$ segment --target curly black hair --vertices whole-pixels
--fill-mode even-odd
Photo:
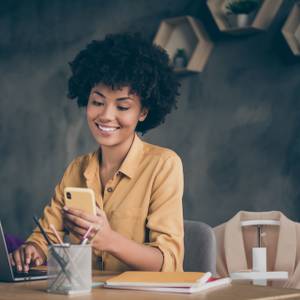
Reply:
[[[176,98],[179,94],[178,90],[180,85],[174,73],[169,61],[169,57],[164,49],[142,38],[139,33],[108,34],[103,41],[93,40],[84,50],[80,51],[73,61],[69,63],[71,68],[72,74],[68,83],[68,97],[71,99],[77,99],[78,107],[87,106],[89,94],[92,88],[97,84],[102,83],[115,89],[128,86],[131,92],[140,96],[142,106],[149,109],[147,117],[144,121],[137,124],[136,131],[144,133],[150,129],[155,127],[164,122],[166,116],[174,108],[176,108]]]

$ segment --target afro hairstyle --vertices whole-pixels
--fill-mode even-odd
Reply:
[[[178,90],[180,85],[170,64],[169,57],[165,50],[158,46],[142,38],[139,33],[108,34],[103,41],[94,40],[86,46],[86,48],[79,52],[73,61],[69,63],[72,73],[68,83],[68,98],[77,100],[78,107],[87,106],[89,95],[92,88],[99,83],[109,86],[113,89],[118,89],[127,86],[130,88],[130,92],[139,96],[143,107],[149,110],[147,117],[143,122],[138,122],[136,130],[143,134],[148,130],[156,127],[165,121],[165,117],[174,108],[176,108],[176,98],[179,94]]]

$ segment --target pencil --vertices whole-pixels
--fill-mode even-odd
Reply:
[[[92,229],[94,228],[93,225],[90,225],[88,229],[84,235],[82,240],[81,245],[85,245],[88,241],[88,236]]]
[[[50,224],[50,228],[53,232],[56,237],[61,245],[63,245],[64,244],[55,227],[53,224]]]

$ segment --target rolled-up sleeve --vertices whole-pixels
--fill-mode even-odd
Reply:
[[[41,225],[45,231],[50,240],[54,243],[58,243],[59,242],[53,232],[50,228],[50,224],[53,224],[62,239],[65,233],[64,229],[62,213],[62,209],[64,205],[64,200],[63,191],[66,184],[66,181],[70,176],[71,171],[74,165],[74,162],[72,162],[65,171],[64,175],[59,184],[56,186],[54,194],[50,202],[44,209],[42,216],[39,221]],[[36,227],[31,235],[27,238],[26,243],[32,243],[38,246],[43,252],[46,257],[47,255],[47,248],[48,246],[38,227]]]
[[[150,242],[146,244],[156,247],[163,253],[163,263],[161,271],[183,271],[184,245],[183,211],[182,207],[183,185],[183,170],[180,158],[175,154],[174,154],[163,162],[159,167],[159,171],[154,181],[153,188],[146,225],[149,230],[149,238]]]

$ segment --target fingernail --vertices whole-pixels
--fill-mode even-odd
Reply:
[[[22,269],[21,265],[17,265],[17,270],[19,271],[23,270]]]
[[[39,259],[37,259],[35,263],[36,263],[36,266],[39,266],[41,263]]]
[[[29,265],[30,261],[30,259],[28,258],[26,258],[26,264]]]
[[[68,211],[68,208],[65,206],[62,208],[66,211]]]

